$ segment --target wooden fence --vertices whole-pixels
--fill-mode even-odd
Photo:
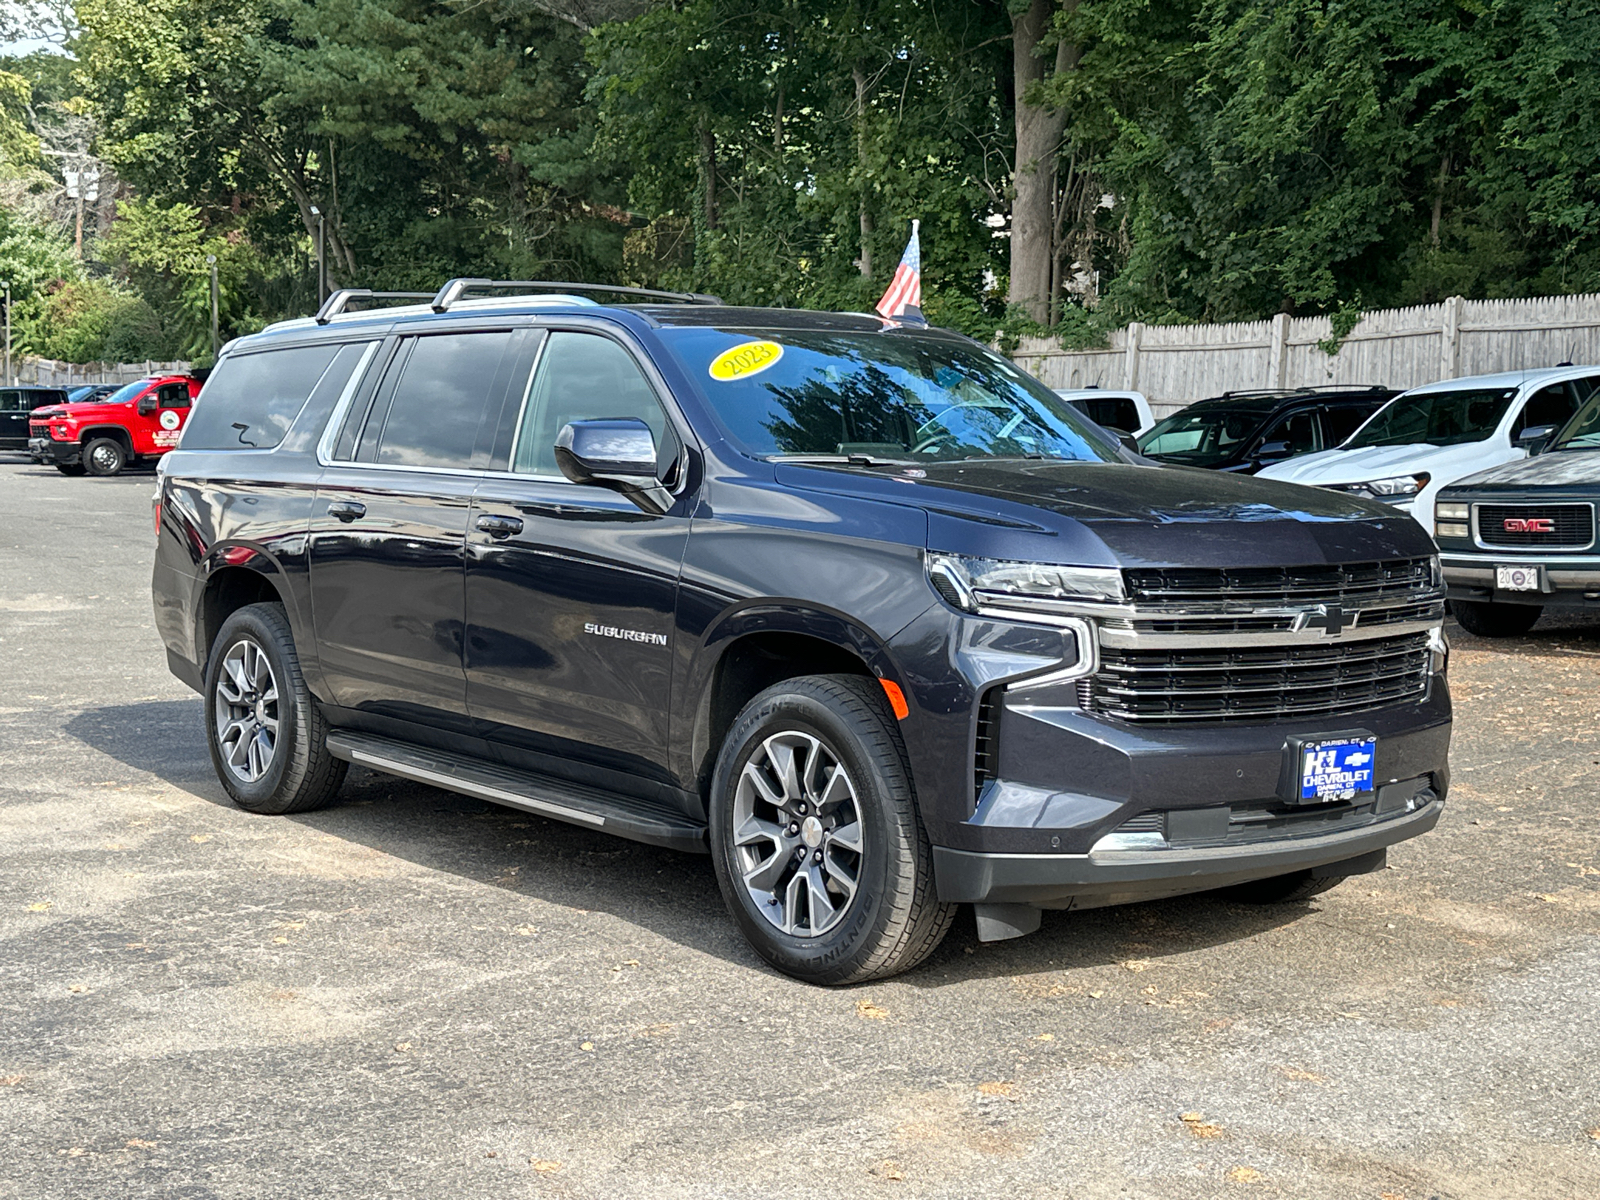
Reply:
[[[192,369],[189,362],[165,362],[147,361],[140,363],[71,363],[30,356],[19,356],[11,366],[15,383],[65,387],[100,383],[123,384],[153,375],[186,374]]]
[[[1560,362],[1600,363],[1600,294],[1518,300],[1468,301],[1456,296],[1438,304],[1368,312],[1332,357],[1317,346],[1332,335],[1328,317],[1292,318],[1282,314],[1264,322],[1208,325],[1145,326],[1135,322],[1111,335],[1109,349],[1065,351],[1049,338],[1024,338],[1011,358],[1053,388],[1099,387],[1143,390],[1159,417],[1196,400],[1234,390],[1342,384],[1379,384],[1402,389],[1448,378],[1554,366]]]

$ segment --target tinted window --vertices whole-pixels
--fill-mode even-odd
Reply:
[[[1460,444],[1482,440],[1492,434],[1516,395],[1516,389],[1462,389],[1400,396],[1383,408],[1351,442],[1349,448],[1382,445],[1428,444],[1438,446]]]
[[[1123,397],[1079,397],[1070,402],[1096,423],[1107,429],[1130,433],[1137,431],[1139,424],[1138,412],[1133,400]]]
[[[682,328],[663,330],[661,336],[700,384],[721,423],[749,454],[831,459],[851,455],[907,461],[1034,457],[1095,461],[1113,459],[1117,452],[1069,404],[996,353],[966,342],[931,334]]]
[[[208,380],[182,437],[181,448],[192,450],[265,449],[278,446],[339,348],[335,343],[258,353],[225,357]]]
[[[641,369],[625,349],[606,337],[584,333],[554,332],[540,358],[517,440],[511,469],[519,473],[559,474],[553,455],[554,442],[563,425],[575,420],[634,416],[649,425],[660,449],[666,432],[666,417]]]
[[[158,408],[186,408],[191,407],[192,399],[187,383],[174,383],[164,385],[157,390]]]
[[[1322,412],[1323,436],[1323,446],[1330,448],[1342,445],[1374,411],[1374,406],[1344,405],[1330,407]]]
[[[21,393],[13,390],[0,391],[0,411],[17,411],[23,409]]]
[[[1263,444],[1269,443],[1286,442],[1291,456],[1314,452],[1321,448],[1317,440],[1315,417],[1313,412],[1305,410],[1288,415],[1276,422],[1262,437]]]
[[[1526,429],[1543,426],[1553,426],[1558,430],[1570,420],[1578,408],[1578,400],[1570,384],[1564,382],[1551,385],[1542,389],[1529,398],[1512,431],[1513,440]]]
[[[1241,444],[1251,440],[1270,411],[1254,405],[1239,405],[1185,410],[1161,420],[1139,442],[1140,452],[1144,455],[1185,465],[1204,467],[1225,463],[1244,448]]]
[[[421,336],[413,341],[386,404],[380,400],[368,422],[382,421],[371,462],[411,467],[470,468],[479,427],[494,395],[500,362],[513,337],[509,330]]]

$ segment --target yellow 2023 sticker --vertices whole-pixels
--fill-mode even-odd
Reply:
[[[784,346],[773,341],[752,341],[737,345],[717,356],[710,364],[709,373],[713,379],[726,382],[742,379],[756,374],[776,364],[784,354]]]

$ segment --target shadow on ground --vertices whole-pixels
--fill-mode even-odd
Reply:
[[[721,900],[709,857],[667,851],[363,769],[352,769],[336,803],[323,811],[265,820],[289,820],[416,865],[568,907],[608,913],[686,946],[746,967],[765,968],[739,935]],[[1045,913],[1041,932],[1014,941],[980,944],[968,906],[959,909],[952,932],[930,961],[904,980],[919,987],[941,987],[973,979],[1100,966],[1135,958],[1154,959],[1251,938],[1316,912],[1317,903],[1259,908],[1231,903],[1216,895],[1198,895],[1077,913]],[[201,700],[149,702],[90,709],[69,720],[65,732],[97,750],[223,808],[233,806],[213,772],[204,739]]]

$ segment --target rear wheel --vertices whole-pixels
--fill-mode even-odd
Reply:
[[[326,745],[328,727],[302,676],[286,614],[279,603],[257,603],[240,609],[227,618],[211,647],[204,684],[209,749],[218,778],[239,807],[261,814],[283,814],[313,810],[329,802],[343,782],[348,764],[331,756]]]
[[[71,476],[82,476],[86,473],[86,469],[82,463],[56,463],[56,469],[64,475]]]
[[[1471,601],[1452,600],[1447,603],[1451,614],[1468,633],[1481,637],[1495,638],[1519,636],[1528,633],[1542,614],[1542,606]]]
[[[82,454],[83,465],[89,474],[97,476],[115,476],[125,468],[128,460],[127,452],[119,442],[110,438],[96,438],[83,447]]]
[[[1223,894],[1238,902],[1261,905],[1302,902],[1323,893],[1345,881],[1346,876],[1333,876],[1322,878],[1313,878],[1309,870],[1253,881],[1221,889]]]
[[[934,891],[930,843],[917,813],[904,747],[876,683],[856,676],[813,676],[786,681],[762,692],[745,707],[725,738],[712,781],[710,822],[714,865],[728,907],[756,951],[777,969],[809,983],[840,985],[886,977],[912,968],[936,948],[952,924],[954,905],[940,904]]]

